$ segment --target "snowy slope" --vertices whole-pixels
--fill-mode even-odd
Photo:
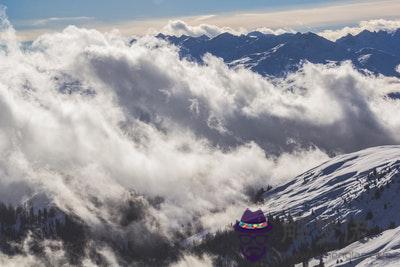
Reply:
[[[323,256],[324,263],[326,267],[333,266],[355,266],[359,267],[376,266],[384,266],[395,267],[399,266],[400,258],[400,226],[399,228],[388,230],[377,236],[369,239],[355,242],[342,249],[330,252]],[[309,262],[309,266],[314,266],[319,264],[319,259],[314,259]],[[298,266],[302,266],[300,263]]]
[[[339,156],[315,168],[308,171],[289,182],[272,190],[265,194],[266,205],[265,210],[269,212],[276,213],[286,210],[290,210],[292,215],[299,217],[306,217],[310,216],[312,209],[318,217],[324,218],[334,216],[338,216],[344,218],[351,214],[355,215],[368,208],[372,208],[379,212],[379,208],[365,196],[374,189],[381,188],[391,182],[400,183],[400,177],[399,171],[400,167],[400,146],[383,146],[368,149],[353,153]],[[382,195],[378,202],[386,202],[397,197],[397,193],[400,189],[400,184],[389,188]],[[364,188],[368,181],[375,181],[372,178],[372,173],[375,168],[383,176],[376,180],[376,184],[370,184],[370,190]],[[395,201],[391,208],[396,208]],[[365,197],[363,201],[360,200]]]
[[[297,177],[291,181],[264,194],[265,201],[264,212],[286,217],[290,215],[304,226],[305,235],[297,237],[295,243],[310,243],[314,239],[322,240],[322,243],[336,240],[334,228],[339,221],[343,234],[346,230],[346,223],[352,220],[362,223],[366,229],[374,229],[378,232],[387,231],[381,236],[374,236],[366,243],[357,242],[338,252],[354,251],[365,255],[358,260],[359,263],[373,260],[370,255],[386,248],[393,252],[374,260],[383,260],[390,261],[392,254],[400,261],[400,255],[397,250],[400,240],[398,236],[400,229],[394,230],[387,230],[400,226],[400,208],[398,204],[400,197],[400,146],[384,146],[376,147],[345,155],[339,156]],[[336,265],[337,257],[329,257],[334,261]]]

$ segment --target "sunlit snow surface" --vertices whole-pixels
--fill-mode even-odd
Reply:
[[[398,200],[400,188],[400,146],[382,146],[368,149],[358,152],[337,157],[299,176],[292,181],[266,194],[266,201],[265,212],[281,214],[290,212],[295,217],[303,219],[311,228],[318,224],[322,228],[314,230],[320,234],[335,220],[348,221],[350,217],[365,222],[368,227],[378,226],[382,229],[387,229],[391,222],[398,226],[400,219]],[[354,243],[340,250],[331,252],[324,256],[326,266],[386,266],[398,266],[400,254],[400,228],[388,230],[379,235],[373,236]],[[375,184],[372,177],[375,169],[380,174]],[[365,214],[369,211],[373,212],[373,218],[365,221]],[[374,194],[377,188],[383,188],[381,195],[378,199]],[[318,258],[310,262],[310,266],[320,263]],[[370,176],[370,187],[367,191],[365,186]]]
[[[326,267],[333,266],[352,266],[363,267],[376,266],[395,267],[399,266],[400,252],[400,228],[395,228],[397,229],[388,230],[379,235],[365,241],[358,241],[353,243],[345,248],[327,253],[323,258]],[[310,267],[319,264],[319,259],[314,259],[309,262]],[[295,266],[302,266],[300,264]]]
[[[378,187],[385,185],[392,179],[396,181],[400,180],[399,172],[400,166],[400,146],[382,146],[364,150],[357,152],[340,156],[306,172],[293,180],[265,194],[267,206],[264,208],[269,212],[277,212],[291,209],[290,210],[293,215],[298,215],[301,217],[307,216],[312,210],[321,218],[337,215],[341,218],[346,217],[348,213],[356,214],[361,210],[371,207],[373,203],[369,203],[364,201],[359,201],[359,197],[365,192],[364,186],[368,175],[375,168],[379,171],[388,168],[392,169],[377,183]],[[353,208],[346,208],[345,202],[353,202]],[[385,191],[384,198],[392,191],[398,192],[397,186],[395,190]],[[303,212],[303,216],[298,214]]]

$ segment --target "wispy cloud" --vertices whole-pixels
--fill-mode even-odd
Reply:
[[[399,17],[400,1],[386,0],[384,1],[372,1],[354,2],[329,5],[311,8],[295,9],[277,11],[255,12],[249,13],[223,14],[204,20],[201,22],[221,26],[228,26],[234,28],[242,27],[255,29],[260,27],[279,28],[287,28],[305,29],[308,27],[328,27],[333,25],[348,24],[364,20]]]
[[[128,36],[137,35],[144,35],[149,33],[160,32],[170,26],[171,22],[184,21],[186,25],[191,25],[189,29],[198,32],[204,31],[204,28],[217,27],[221,29],[228,28],[237,32],[249,31],[262,28],[275,30],[284,29],[293,29],[299,31],[319,31],[345,25],[355,24],[362,21],[381,19],[391,20],[400,18],[399,12],[400,8],[400,2],[395,0],[383,0],[381,1],[370,1],[350,2],[331,5],[326,5],[312,8],[294,9],[275,11],[243,12],[195,16],[187,17],[161,18],[103,23],[91,17],[67,17],[40,19],[34,22],[34,29],[27,29],[18,31],[21,39],[31,39],[44,32],[63,28],[70,24],[84,24],[90,28],[94,28],[102,32],[107,32],[117,28],[124,35]]]
[[[369,1],[351,2],[322,6],[311,8],[295,9],[276,11],[243,12],[220,14],[215,14],[208,16],[182,17],[176,18],[121,22],[117,24],[109,24],[97,25],[100,31],[108,31],[115,28],[119,29],[124,35],[142,35],[151,32],[160,32],[173,21],[185,21],[185,23],[195,29],[204,28],[204,25],[212,25],[221,28],[229,28],[239,32],[245,29],[248,31],[262,28],[266,28],[274,30],[279,29],[292,29],[300,31],[310,30],[311,31],[318,31],[338,26],[355,24],[361,21],[380,19],[392,20],[400,17],[399,13],[400,7],[400,2],[392,0],[385,0],[381,1]]]
[[[42,19],[40,19],[32,21],[32,25],[37,26],[48,26],[55,23],[64,23],[62,24],[68,23],[84,22],[92,20],[94,20],[94,17],[78,16],[80,17],[53,17]]]

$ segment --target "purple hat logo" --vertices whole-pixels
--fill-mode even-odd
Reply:
[[[266,254],[266,245],[267,237],[266,233],[272,229],[271,225],[269,225],[264,213],[260,210],[253,212],[247,208],[240,221],[236,221],[236,223],[234,227],[236,232],[238,235],[240,243],[240,250],[243,256],[250,261],[254,262],[259,260],[263,258]]]

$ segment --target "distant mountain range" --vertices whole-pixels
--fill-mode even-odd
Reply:
[[[303,61],[319,64],[335,63],[348,60],[352,62],[355,67],[362,71],[367,70],[376,74],[400,77],[400,73],[396,69],[400,62],[400,29],[394,32],[381,31],[377,32],[364,31],[354,36],[350,34],[333,42],[311,32],[303,33],[287,33],[280,35],[265,34],[257,31],[238,36],[227,33],[211,38],[206,36],[194,37],[183,35],[179,37],[160,34],[156,36],[180,47],[180,56],[201,62],[204,54],[209,53],[221,58],[232,67],[242,66],[265,76],[283,76],[289,72],[297,70]]]

